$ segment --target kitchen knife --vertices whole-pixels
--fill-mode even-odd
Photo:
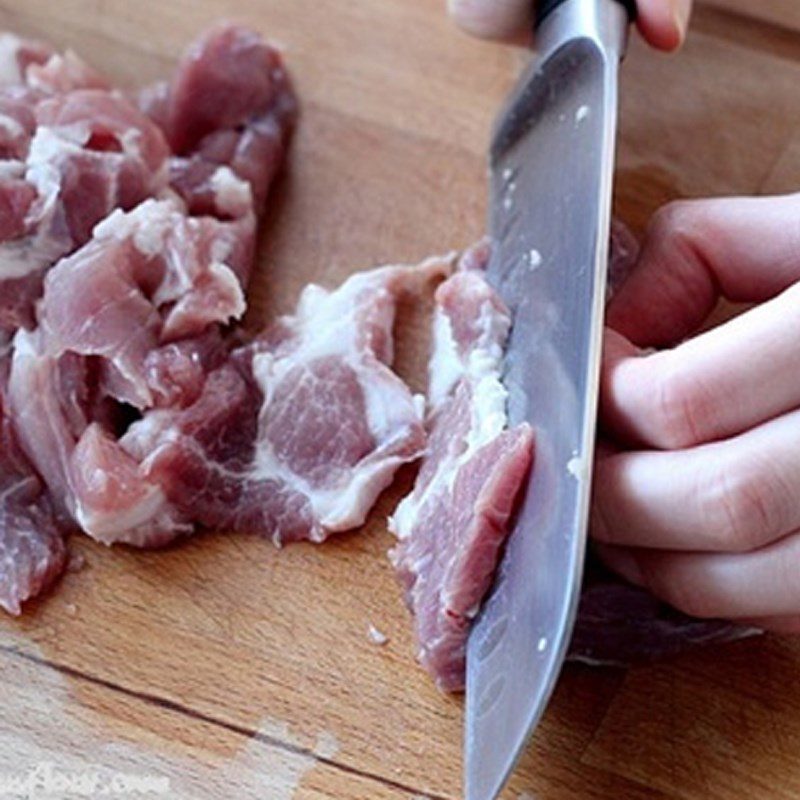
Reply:
[[[508,344],[505,376],[511,425],[528,420],[536,431],[536,460],[490,598],[476,621],[467,648],[465,779],[466,800],[495,800],[542,715],[557,680],[573,628],[585,556],[598,395],[617,116],[618,72],[635,0],[541,0],[536,11],[536,55],[499,118],[490,151],[491,183],[490,232],[494,246],[487,276],[512,311],[514,321]]]

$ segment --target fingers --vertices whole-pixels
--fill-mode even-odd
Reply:
[[[777,630],[797,630],[797,610],[800,606],[800,582],[797,577],[800,566],[800,536],[794,535],[756,552],[744,554],[696,554],[607,547],[597,547],[598,554],[609,567],[633,583],[647,588],[659,597],[685,613],[701,618],[726,618],[758,623]]]
[[[610,303],[607,314],[608,324],[640,346],[662,346],[675,344],[699,327],[714,307],[720,295],[734,301],[759,302],[774,297],[800,278],[800,193],[776,198],[732,198],[678,202],[667,205],[655,215],[645,236],[637,267]]]
[[[477,37],[515,42],[523,42],[532,38],[533,23],[532,18],[532,3],[519,0],[448,0],[448,10],[457,23],[467,32]]]
[[[598,458],[595,464],[591,522],[591,534],[597,540],[609,544],[688,551],[748,552],[800,529],[800,505],[797,501],[797,488],[800,484],[800,410],[769,422],[735,438],[686,450],[671,451],[624,452]]]
[[[448,0],[448,10],[455,20],[465,31],[479,37],[514,42],[528,42],[532,37],[532,3],[528,0]],[[691,0],[638,0],[639,13],[638,26],[643,36],[652,46],[665,51],[673,51],[681,45],[686,35],[692,4]]]
[[[684,40],[687,32],[692,6],[692,0],[637,0],[638,16],[637,25],[645,40],[655,48],[667,51],[672,51],[680,47]]]
[[[800,406],[800,349],[797,332],[800,328],[800,285],[796,285],[777,297],[718,327],[672,349],[644,355],[613,330],[606,333],[601,386],[603,423],[626,439],[657,448],[679,449],[732,436]]]

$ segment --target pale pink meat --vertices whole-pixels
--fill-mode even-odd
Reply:
[[[119,443],[141,461],[144,478],[158,481],[179,510],[204,526],[259,533],[279,544],[299,539],[324,540],[329,534],[358,526],[401,464],[419,457],[426,443],[417,403],[404,383],[389,368],[392,356],[392,324],[399,295],[418,291],[423,284],[449,270],[448,259],[433,259],[415,268],[387,267],[355,275],[331,293],[316,286],[306,287],[294,315],[283,318],[252,344],[235,352],[228,364],[211,373],[197,402],[182,411],[153,411],[132,427]]]
[[[172,341],[202,334],[212,323],[226,324],[241,317],[246,307],[239,274],[248,271],[253,249],[254,222],[251,218],[223,223],[211,217],[188,217],[175,202],[149,200],[127,214],[117,210],[97,227],[91,242],[61,262],[47,274],[39,321],[46,352],[58,358],[64,351],[102,359],[103,379],[108,395],[141,409],[154,405],[152,389],[148,384],[147,358],[155,348]]]
[[[90,533],[92,502],[98,498],[103,473],[113,472],[111,453],[118,448],[113,433],[126,422],[120,403],[135,410],[186,405],[200,395],[206,372],[225,358],[217,326],[239,317],[244,311],[244,293],[235,272],[252,258],[252,228],[242,220],[229,222],[185,216],[178,202],[172,201],[147,201],[128,213],[117,211],[96,228],[93,240],[48,272],[36,331],[16,333],[9,386],[10,408],[22,448],[44,478],[63,515],[76,519]],[[119,480],[103,498],[103,509],[113,509],[111,497],[119,497],[121,505],[132,500],[130,495],[118,491]],[[128,458],[123,458],[118,470],[129,470]],[[98,457],[93,473],[88,453]],[[104,425],[104,436],[99,436],[98,423]]]
[[[429,443],[413,491],[400,503],[389,523],[399,542],[390,554],[414,617],[419,659],[443,691],[460,691],[464,685],[466,643],[470,626],[493,579],[518,493],[529,471],[533,454],[533,432],[527,424],[508,429],[505,407],[506,393],[500,381],[504,345],[510,324],[509,313],[482,275],[489,248],[483,243],[464,254],[459,271],[439,287],[436,296],[436,312],[429,392]]]
[[[40,293],[44,275],[53,263],[87,241],[94,226],[116,208],[129,209],[165,188],[168,180],[167,158],[168,149],[160,130],[122,96],[99,90],[78,90],[39,99],[32,109],[37,128],[26,145],[25,159],[12,178],[0,179],[0,192],[18,202],[9,202],[8,222],[0,232],[0,325],[9,328],[32,325],[33,302]],[[6,173],[18,162],[4,162]],[[18,289],[29,302],[20,304]]]
[[[66,550],[63,536],[55,522],[51,505],[40,481],[16,445],[10,423],[0,402],[0,607],[12,614],[19,614],[24,601],[38,594],[55,580],[65,568]]]
[[[254,32],[239,26],[224,24],[212,29],[186,52],[171,83],[152,86],[140,95],[140,104],[163,129],[175,154],[170,167],[172,185],[183,196],[193,213],[219,213],[214,204],[213,179],[218,168],[224,166],[249,184],[256,212],[262,211],[269,186],[283,158],[286,141],[296,115],[297,104],[279,53]]]
[[[222,24],[189,50],[172,81],[142,95],[149,117],[73,53],[57,54],[47,47],[0,35],[0,336],[18,328],[12,353],[7,400],[15,436],[47,486],[60,525],[77,525],[101,541],[156,547],[192,530],[204,515],[167,497],[164,477],[131,445],[163,418],[190,431],[190,415],[201,410],[200,427],[216,417],[223,427],[211,430],[204,446],[228,470],[235,450],[225,451],[222,442],[233,441],[242,465],[255,453],[259,428],[246,440],[247,425],[230,411],[241,408],[221,388],[242,384],[257,418],[265,401],[251,367],[256,361],[252,351],[229,357],[234,341],[224,330],[245,312],[244,291],[252,269],[257,216],[283,155],[297,106],[278,52],[245,28]],[[0,577],[0,598],[6,591],[23,600],[45,581],[12,584],[11,561]],[[18,547],[20,569],[27,568],[23,551]],[[287,505],[275,517],[292,512]]]

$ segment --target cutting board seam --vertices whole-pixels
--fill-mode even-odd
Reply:
[[[317,754],[313,749],[290,743],[279,738],[220,719],[160,696],[129,688],[104,678],[98,677],[69,666],[45,659],[11,646],[0,644],[0,651],[11,657],[32,664],[41,669],[50,669],[74,679],[84,681],[146,704],[154,705],[164,710],[183,715],[195,721],[218,727],[249,740],[254,740],[289,753],[311,759],[315,762],[356,777],[371,780],[415,797],[424,796],[429,800],[458,800],[454,797],[431,793],[414,786]]]

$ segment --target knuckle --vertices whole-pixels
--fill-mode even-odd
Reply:
[[[651,224],[652,233],[656,236],[672,241],[676,239],[683,239],[690,238],[695,225],[696,207],[696,201],[686,200],[677,200],[668,203],[661,207],[654,213]]]
[[[720,549],[731,552],[745,552],[755,549],[780,535],[786,504],[785,493],[782,483],[771,469],[762,464],[755,463],[748,466],[737,465],[735,470],[721,468],[713,479],[703,498],[705,525]]]

